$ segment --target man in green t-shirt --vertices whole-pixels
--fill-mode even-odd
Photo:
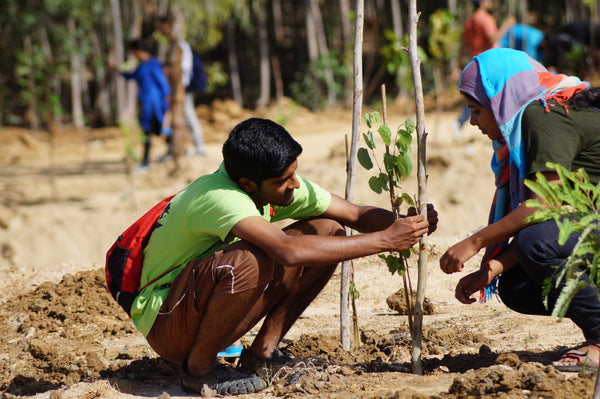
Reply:
[[[279,342],[329,280],[339,262],[385,251],[402,251],[419,242],[424,234],[433,232],[437,225],[437,213],[430,204],[427,218],[411,209],[409,215],[394,222],[392,212],[380,208],[355,205],[296,175],[301,147],[283,127],[269,120],[254,118],[239,123],[231,132],[223,147],[224,162],[215,173],[198,178],[176,195],[165,210],[144,251],[144,261],[140,287],[145,287],[133,303],[131,314],[134,324],[146,337],[152,348],[164,359],[182,365],[181,385],[184,390],[201,392],[205,385],[223,395],[250,393],[266,388],[267,384],[260,376],[262,370],[283,365],[289,358],[277,349]],[[264,321],[250,348],[243,351],[239,361],[246,372],[217,363],[217,354],[253,328],[264,316]],[[271,223],[288,218],[298,221],[282,229]],[[364,234],[346,237],[344,224]]]

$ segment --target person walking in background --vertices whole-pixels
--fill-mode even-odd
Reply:
[[[174,27],[175,17],[170,14],[159,17],[159,27],[160,31],[169,41],[165,59],[165,68],[168,76],[174,73],[179,68],[174,68],[174,63],[180,62],[181,75],[181,84],[185,90],[185,94],[183,104],[183,113],[186,125],[189,129],[193,142],[195,155],[201,156],[205,155],[205,146],[202,127],[195,111],[194,96],[194,90],[190,86],[193,77],[194,55],[191,46],[184,38],[183,32],[178,33]],[[174,76],[169,79],[173,80]],[[183,30],[181,26],[179,30]]]
[[[515,16],[509,16],[499,29],[495,19],[491,13],[494,6],[493,0],[471,0],[476,11],[465,21],[463,32],[457,67],[453,70],[452,76],[457,82],[460,76],[460,72],[464,66],[463,61],[468,51],[469,57],[469,61],[479,54],[496,46],[496,44],[516,22]],[[464,105],[458,118],[450,124],[453,132],[457,138],[461,136],[461,129],[470,116],[469,108]]]
[[[150,162],[151,134],[159,135],[164,121],[165,115],[169,108],[169,104],[171,93],[171,89],[167,79],[159,62],[156,58],[152,56],[148,47],[142,39],[133,39],[127,42],[127,47],[138,61],[139,63],[136,69],[132,71],[120,71],[121,75],[126,79],[135,79],[138,85],[139,121],[140,126],[144,134],[143,153],[143,157],[141,165],[134,169],[134,172],[144,172],[148,170]],[[109,58],[109,67],[114,70],[118,70],[115,59]]]
[[[544,58],[543,49],[544,33],[538,29],[526,24],[516,24],[509,28],[499,42],[499,46],[507,48],[511,48],[525,52],[538,62],[543,62]]]

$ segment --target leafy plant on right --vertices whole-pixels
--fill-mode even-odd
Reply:
[[[579,234],[579,239],[571,254],[562,265],[556,265],[554,276],[545,280],[543,292],[545,304],[548,308],[548,297],[551,290],[556,289],[563,285],[552,312],[552,316],[562,318],[565,314],[573,297],[579,290],[589,284],[581,278],[587,273],[591,284],[597,288],[600,284],[600,274],[598,270],[600,263],[600,185],[591,183],[588,174],[582,169],[572,172],[560,165],[548,162],[549,167],[556,170],[561,182],[557,183],[550,182],[540,173],[536,173],[536,181],[525,180],[525,184],[541,199],[531,199],[526,202],[528,206],[540,208],[533,214],[525,222],[541,222],[554,219],[559,227],[558,244],[563,245],[571,234],[575,233]]]

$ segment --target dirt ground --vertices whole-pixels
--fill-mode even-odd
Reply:
[[[69,398],[185,398],[178,384],[178,367],[158,358],[106,291],[103,270],[105,253],[119,233],[159,199],[176,192],[199,175],[214,171],[220,162],[220,147],[231,126],[248,116],[263,116],[282,122],[304,148],[298,172],[343,197],[345,189],[345,136],[351,134],[351,111],[336,109],[314,114],[288,104],[250,113],[226,101],[198,108],[208,144],[208,156],[184,158],[181,169],[174,173],[172,162],[153,163],[149,174],[126,175],[123,159],[126,150],[121,133],[116,128],[79,131],[57,126],[51,134],[11,128],[0,129],[0,200],[0,276],[5,283],[0,295],[0,397]],[[439,230],[425,244],[428,266],[426,291],[428,311],[424,318],[422,349],[424,376],[411,373],[411,343],[407,316],[398,313],[401,304],[385,301],[403,286],[400,277],[391,275],[377,256],[354,260],[355,283],[360,295],[356,302],[359,343],[349,352],[342,350],[339,340],[339,270],[281,343],[295,358],[293,364],[274,375],[268,390],[241,398],[522,398],[590,398],[595,376],[590,373],[559,373],[549,364],[568,348],[583,342],[582,334],[571,321],[515,314],[498,301],[463,305],[453,298],[454,287],[460,276],[443,274],[438,267],[439,256],[453,243],[485,224],[494,181],[489,166],[492,145],[474,128],[468,125],[457,138],[448,126],[459,110],[427,113],[428,202],[434,203],[440,214]],[[387,206],[389,199],[371,192],[367,184],[369,172],[358,170],[353,196],[355,202]],[[390,126],[396,127],[405,121],[405,107],[394,103],[388,111]],[[158,138],[153,143],[152,157],[157,160],[167,148]],[[416,256],[408,264],[412,286],[417,287]],[[405,182],[404,191],[416,194],[416,184],[413,177]],[[468,262],[466,272],[477,269],[479,257]],[[242,339],[247,346],[253,338],[254,330]]]

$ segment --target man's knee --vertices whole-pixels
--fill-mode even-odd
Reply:
[[[284,231],[290,235],[312,235],[335,236],[345,236],[345,229],[340,223],[332,219],[324,218],[316,218],[312,219],[299,221],[285,228]]]
[[[236,265],[229,271],[223,269],[222,273],[233,273],[232,280],[232,285],[235,281],[235,288],[231,291],[235,292],[266,285],[272,279],[274,267],[274,261],[263,250],[251,243],[246,241],[239,241],[224,248],[222,253],[222,257],[216,261],[221,265]]]

